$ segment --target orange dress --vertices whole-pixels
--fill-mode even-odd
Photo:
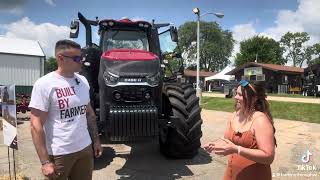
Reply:
[[[245,158],[235,153],[236,154],[233,154],[229,155],[227,168],[224,175],[224,180],[271,180],[272,178],[270,165],[261,164],[251,160]],[[230,123],[229,125],[228,131],[226,134],[226,138],[233,142],[234,144],[239,145],[246,148],[257,149],[257,143],[254,135],[250,130],[240,133],[236,133],[232,128]]]

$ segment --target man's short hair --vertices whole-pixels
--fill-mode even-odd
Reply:
[[[59,51],[68,49],[72,48],[79,49],[81,50],[81,46],[77,43],[73,41],[66,39],[62,40],[60,40],[56,43],[55,48],[55,53],[56,55],[58,51],[59,53]]]

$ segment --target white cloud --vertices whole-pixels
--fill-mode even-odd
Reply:
[[[283,35],[289,31],[292,32],[307,32],[310,36],[310,40],[305,45],[312,45],[315,43],[320,42],[320,0],[298,0],[298,6],[296,10],[280,10],[277,15],[275,22],[275,26],[266,29],[258,33],[255,28],[253,23],[244,24],[236,25],[232,28],[234,38],[237,42],[234,47],[233,56],[231,59],[232,62],[234,59],[234,55],[238,52],[240,47],[239,42],[249,38],[255,35],[264,36],[275,39],[275,40],[279,41]]]
[[[279,11],[277,18],[275,22],[276,26],[266,29],[263,33],[268,35],[276,40],[280,40],[281,36],[285,34],[285,33],[289,31],[294,32],[300,32],[305,31],[310,35],[311,39],[309,43],[312,44],[320,40],[320,20],[319,22],[320,16],[320,0],[299,0],[299,4],[297,10],[293,11],[289,10],[283,10]]]
[[[56,42],[61,39],[65,39],[68,38],[69,34],[69,27],[65,26],[60,26],[50,23],[35,24],[35,23],[31,21],[28,17],[25,17],[20,20],[9,24],[1,25],[0,28],[5,29],[6,31],[4,35],[5,37],[18,38],[34,40],[38,41],[41,45],[47,57],[53,56],[54,54],[54,47]]]
[[[234,45],[234,50],[233,48],[232,56],[230,59],[233,64],[235,57],[238,52],[240,52],[240,42],[244,40],[248,39],[256,35],[257,35],[257,33],[254,27],[253,23],[248,23],[246,24],[242,24],[236,25],[232,28],[233,36],[233,37],[236,41]]]
[[[56,6],[56,4],[52,1],[54,0],[45,0],[46,3],[52,6]]]
[[[248,39],[254,36],[255,35],[257,35],[257,33],[254,27],[253,28],[253,23],[249,23],[247,24],[243,24],[235,25],[232,29],[234,39],[238,42],[240,42],[244,40]]]

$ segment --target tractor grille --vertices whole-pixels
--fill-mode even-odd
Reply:
[[[118,91],[123,92],[123,100],[126,102],[141,102],[145,101],[144,94],[146,91],[150,92],[150,88],[149,88],[146,86],[124,86]]]
[[[154,136],[158,135],[158,112],[156,106],[114,106],[110,108],[109,116],[109,120],[108,133],[111,141],[131,141],[136,140],[143,137],[147,137]]]

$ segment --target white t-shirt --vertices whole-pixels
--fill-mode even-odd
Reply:
[[[29,106],[30,107],[43,111],[48,112],[48,118],[44,124],[44,129],[46,137],[46,145],[49,155],[62,155],[77,152],[91,144],[91,139],[87,128],[86,107],[90,101],[89,92],[89,84],[85,77],[75,73],[74,78],[66,78],[55,72],[51,72],[37,80],[34,85]]]

